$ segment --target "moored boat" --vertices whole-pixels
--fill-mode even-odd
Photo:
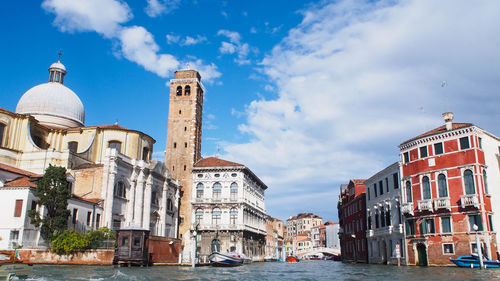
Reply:
[[[231,253],[229,252],[224,254],[217,252],[213,252],[209,257],[210,262],[212,266],[225,267],[239,266],[243,264],[244,260],[239,254],[235,253]]]
[[[298,257],[296,256],[290,256],[286,257],[286,262],[289,263],[296,263],[300,261]]]
[[[17,251],[15,252],[0,252],[0,280],[10,280],[15,277],[20,278],[27,278],[30,271],[33,265],[24,263],[19,259],[17,255]]]
[[[479,258],[476,254],[471,256],[461,256],[456,259],[454,259],[450,258],[450,261],[454,263],[456,265],[460,267],[474,268],[478,268],[480,267],[480,263]],[[484,257],[483,259],[483,263],[485,268],[500,268],[500,261],[496,260],[490,260]]]

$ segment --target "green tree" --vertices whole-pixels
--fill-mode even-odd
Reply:
[[[36,202],[37,205],[45,207],[45,213],[43,217],[41,217],[39,212],[32,210],[27,213],[31,221],[36,227],[40,227],[40,231],[43,238],[49,242],[53,240],[67,229],[68,219],[70,212],[67,208],[68,204],[68,200],[71,196],[71,192],[68,188],[68,183],[66,177],[66,169],[63,167],[49,165],[45,172],[44,176],[37,182],[37,187],[35,193],[38,198]]]

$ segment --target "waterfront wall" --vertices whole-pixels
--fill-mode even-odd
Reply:
[[[172,238],[154,236],[150,236],[148,240],[148,251],[151,257],[151,261],[153,264],[158,263],[178,263],[179,259],[179,255],[181,251],[181,240]]]
[[[18,252],[21,260],[26,263],[39,264],[47,264],[70,265],[112,265],[114,253],[114,250],[110,249],[98,250],[92,250],[84,251],[69,255],[58,255],[48,250],[24,249],[19,249]]]

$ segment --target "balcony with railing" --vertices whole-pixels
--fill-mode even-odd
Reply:
[[[413,207],[413,202],[409,202],[405,203],[402,203],[401,206],[401,210],[403,214],[408,214],[413,215],[414,208]]]
[[[461,205],[463,208],[468,207],[474,207],[479,208],[479,202],[477,194],[468,194],[464,195],[461,195],[461,200],[460,198],[461,204]]]
[[[451,211],[451,205],[450,198],[448,197],[445,197],[441,198],[436,198],[434,202],[434,206],[435,210],[444,209]]]
[[[374,230],[374,236],[385,235],[390,235],[393,231],[393,226],[391,225],[383,227],[382,228],[378,228]]]
[[[433,211],[433,208],[432,199],[425,199],[423,200],[419,200],[418,203],[418,210],[421,211]]]

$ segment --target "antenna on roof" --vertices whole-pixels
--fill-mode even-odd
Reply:
[[[216,152],[215,157],[218,158],[220,157],[220,147],[218,143],[216,150]]]

